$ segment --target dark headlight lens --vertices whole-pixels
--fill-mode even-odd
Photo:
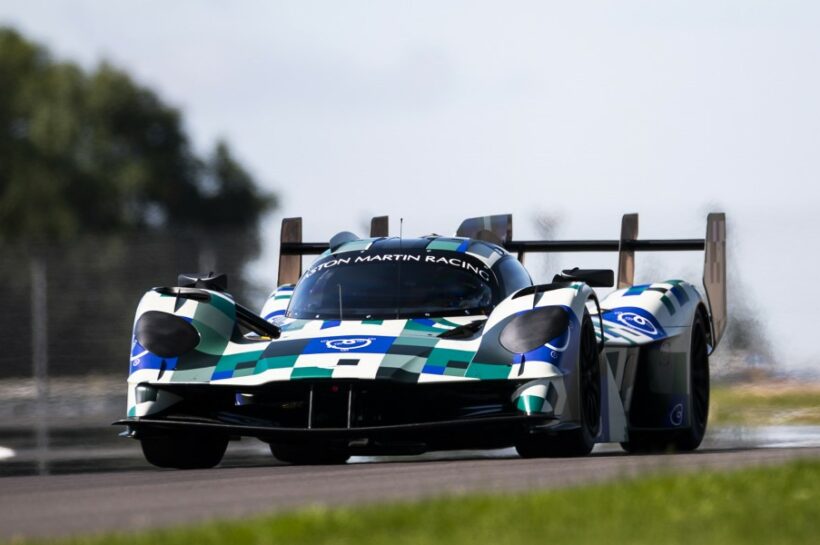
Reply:
[[[558,306],[547,306],[524,312],[516,316],[505,326],[500,335],[499,340],[502,346],[511,352],[518,353],[525,353],[536,349],[553,339],[562,336],[567,330],[569,323],[569,318],[566,310]]]
[[[200,338],[196,329],[184,319],[175,315],[159,311],[146,311],[138,320],[135,327],[135,335],[138,342],[149,351],[163,358],[171,358],[179,356],[193,349],[199,342]]]

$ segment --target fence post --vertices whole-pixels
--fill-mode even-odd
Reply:
[[[32,356],[33,374],[36,396],[36,422],[35,433],[38,470],[38,474],[48,474],[48,448],[49,444],[48,421],[48,402],[49,388],[48,365],[47,292],[46,262],[42,254],[32,257],[30,267],[31,289],[31,306]]]

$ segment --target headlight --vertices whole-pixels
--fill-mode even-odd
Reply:
[[[519,353],[525,353],[536,349],[550,341],[566,334],[569,326],[569,317],[567,312],[563,307],[555,306],[547,306],[523,312],[515,317],[505,326],[500,335],[499,340],[502,346],[510,352]]]
[[[170,358],[177,357],[193,349],[199,343],[200,337],[196,329],[184,319],[175,315],[159,311],[147,311],[137,320],[134,333],[137,340],[142,346],[151,352],[163,358]]]

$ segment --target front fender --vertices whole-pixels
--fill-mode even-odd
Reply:
[[[498,304],[488,318],[485,329],[490,329],[509,316],[528,310],[540,307],[554,305],[567,307],[571,310],[579,324],[583,317],[586,302],[594,295],[594,291],[588,285],[578,282],[571,283],[558,283],[527,287],[517,291]]]
[[[686,282],[678,280],[671,280],[663,282],[640,285],[616,291],[606,297],[601,303],[605,342],[612,346],[630,346],[651,344],[687,333],[694,319],[696,313],[705,308],[702,297],[695,287]],[[598,323],[596,319],[594,324],[598,329]]]
[[[145,293],[139,304],[135,315],[128,380],[128,416],[142,416],[158,411],[174,400],[139,395],[138,385],[165,382],[190,382],[205,383],[222,378],[223,367],[235,368],[237,361],[255,362],[268,342],[263,340],[257,342],[239,341],[241,336],[237,326],[237,310],[233,298],[228,294],[211,290],[188,288],[155,288]],[[141,335],[137,328],[141,318],[150,314],[174,317],[191,325],[199,337],[192,347],[187,346],[177,354],[156,354],[140,342]]]
[[[273,323],[278,320],[281,320],[285,315],[292,296],[295,284],[285,284],[276,288],[269,296],[262,308],[260,315],[267,321]]]
[[[527,379],[550,378],[563,381],[564,375],[571,374],[577,365],[580,325],[583,318],[585,302],[592,294],[592,289],[582,283],[555,284],[525,288],[513,294],[499,304],[490,315],[483,329],[481,341],[473,361],[484,364],[502,364],[511,366],[510,379]],[[561,309],[565,317],[565,329],[552,338],[544,338],[544,342],[524,352],[514,352],[502,342],[502,333],[516,319],[518,327],[526,323],[527,316],[532,312],[534,327],[544,327],[541,322],[536,326],[538,310],[548,308]]]
[[[476,358],[508,358],[514,364],[509,378],[533,379],[516,392],[513,402],[519,410],[528,414],[550,413],[569,425],[579,420],[578,375],[577,371],[580,348],[580,333],[587,302],[595,296],[594,291],[585,283],[573,282],[529,287],[520,290],[503,301],[494,309],[485,326],[482,343]],[[563,338],[553,339],[526,353],[513,353],[503,347],[499,340],[502,330],[515,318],[544,307],[555,307],[563,309],[567,316],[567,329]]]

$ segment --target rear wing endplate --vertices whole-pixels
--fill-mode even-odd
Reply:
[[[713,347],[717,345],[723,334],[727,325],[726,254],[726,226],[725,213],[711,213],[707,219],[707,232],[705,242],[705,257],[703,281],[709,304],[712,321],[713,337]]]

